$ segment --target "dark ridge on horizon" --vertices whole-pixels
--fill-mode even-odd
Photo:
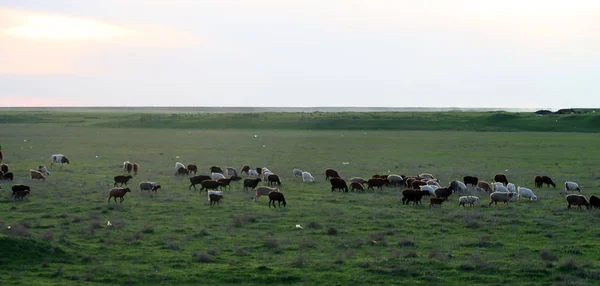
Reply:
[[[158,106],[125,106],[121,107],[105,106],[77,107],[0,107],[0,111],[16,110],[19,111],[71,111],[124,112],[128,111],[132,112],[149,112],[204,113],[250,113],[273,112],[447,112],[451,111],[462,112],[492,112],[496,111],[511,112],[532,112],[542,109],[555,110],[551,108],[479,108],[457,107],[206,107]]]

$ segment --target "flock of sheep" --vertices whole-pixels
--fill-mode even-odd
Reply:
[[[358,177],[350,178],[350,188],[347,181],[341,177],[337,171],[328,168],[325,172],[325,178],[331,185],[331,191],[360,191],[381,189],[385,187],[403,187],[402,196],[402,204],[420,204],[424,196],[430,196],[430,206],[440,206],[453,194],[464,194],[458,198],[459,206],[473,205],[480,201],[480,197],[467,193],[489,194],[490,201],[488,207],[499,202],[506,204],[513,199],[522,199],[537,200],[535,193],[530,189],[510,183],[505,174],[496,174],[491,184],[472,176],[465,176],[462,181],[451,181],[448,186],[441,186],[438,179],[428,173],[423,173],[416,176],[409,176],[392,174],[388,175],[374,175],[368,180]],[[266,168],[258,168],[252,169],[248,166],[244,166],[239,175],[235,168],[228,166],[224,172],[218,165],[210,167],[211,175],[197,175],[198,166],[194,164],[185,165],[177,161],[174,176],[189,176],[190,185],[187,189],[196,188],[196,184],[201,186],[200,191],[207,190],[209,205],[218,204],[224,195],[223,188],[231,188],[231,182],[242,180],[241,174],[246,176],[243,182],[243,189],[255,191],[254,201],[265,194],[269,197],[269,208],[277,202],[285,207],[287,203],[283,194],[275,185],[281,186],[281,178]],[[126,194],[131,191],[127,184],[132,178],[131,172],[136,175],[139,169],[139,164],[125,161],[122,168],[129,175],[118,175],[114,177],[114,184],[108,193],[108,203],[112,198],[115,203],[118,197],[122,203]],[[581,190],[577,183],[568,181],[564,183],[566,193],[578,191],[578,194],[568,194],[566,198],[569,210],[572,206],[582,206],[600,208],[600,198],[592,195],[589,200],[581,194]],[[27,197],[31,191],[29,186],[21,184],[14,184],[12,188],[14,199],[22,199]],[[31,169],[29,172],[31,179],[45,181],[50,172],[45,166],[39,166],[37,170]],[[157,182],[143,181],[139,183],[140,191],[156,192],[162,187]],[[544,185],[557,187],[549,176],[535,176],[534,181],[536,188],[540,188]],[[293,177],[300,177],[305,182],[315,182],[314,177],[308,172],[304,172],[299,169],[292,169]],[[53,154],[51,158],[51,167],[56,164],[70,164],[69,158],[61,154]],[[6,164],[0,164],[0,180],[13,180],[13,175]],[[260,182],[265,182],[269,186],[258,186]]]

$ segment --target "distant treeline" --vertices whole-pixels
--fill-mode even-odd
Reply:
[[[179,114],[157,113],[129,113],[119,112],[115,113],[69,112],[38,112],[6,111],[0,113],[0,124],[19,123],[56,123],[65,125],[119,128],[163,128],[186,129],[275,129],[308,130],[443,130],[466,131],[505,131],[509,132],[522,131],[557,132],[600,132],[600,112],[588,111],[575,114],[554,114],[540,115],[532,112],[526,113],[491,112],[379,112],[375,113],[353,112],[326,113],[320,112],[295,113],[283,112],[261,113],[185,113]]]

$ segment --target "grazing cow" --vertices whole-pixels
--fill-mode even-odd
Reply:
[[[447,200],[449,196],[453,193],[452,189],[451,189],[447,187],[441,187],[443,188],[438,188],[434,191],[435,195],[437,198],[441,198],[445,200]]]
[[[188,188],[189,191],[192,188],[190,187],[194,187],[195,190],[197,190],[195,186],[197,184],[201,184],[202,182],[207,180],[211,180],[211,177],[207,175],[199,175],[192,177],[189,179],[191,184],[190,185]]]
[[[228,178],[232,177],[233,176],[238,176],[237,170],[235,168],[231,167],[226,167],[226,173]]]
[[[175,174],[175,176],[180,175],[178,176],[189,175],[189,173],[188,169],[187,169],[183,166],[182,166],[178,168]]]
[[[585,205],[587,209],[590,209],[590,204],[587,200],[585,196],[576,194],[571,194],[566,196],[566,199],[568,203],[568,209],[570,210],[572,205],[576,205],[580,210],[582,205]]]
[[[536,188],[542,188],[544,183],[545,184],[547,185],[548,188],[551,184],[555,189],[556,185],[550,177],[546,176],[541,176],[537,175],[539,176],[535,176],[534,180]]]
[[[497,203],[499,202],[503,202],[506,205],[508,205],[508,202],[513,198],[514,194],[514,193],[497,192],[497,191],[490,194],[490,202],[488,206],[492,206],[491,205],[493,202],[497,207]]]
[[[314,182],[314,177],[308,172],[302,172],[303,183],[304,182]]]
[[[463,183],[466,185],[472,185],[473,187],[477,186],[479,181],[478,177],[474,176],[467,176],[463,177]]]
[[[333,193],[336,189],[339,189],[341,191],[349,192],[348,191],[348,187],[346,181],[343,179],[338,177],[334,177],[329,180],[331,185],[331,189]]]
[[[250,167],[246,165],[242,167],[241,172],[241,173],[245,173],[247,176],[251,174],[249,174],[250,168]]]
[[[121,204],[124,200],[124,196],[125,196],[127,192],[131,192],[129,188],[114,188],[109,190],[109,195],[108,202],[110,202],[110,199],[113,198],[115,203],[117,198],[120,198],[120,202]]]
[[[211,207],[214,204],[219,204],[219,202],[222,198],[223,200],[223,193],[222,191],[218,191],[211,190],[207,191],[208,195],[208,199],[210,203]]]
[[[0,166],[0,170],[5,173],[8,173],[9,171],[9,166],[6,164],[1,164]]]
[[[61,154],[53,154],[51,157],[52,161],[51,164],[51,168],[53,167],[54,163],[61,163],[61,169],[64,163],[69,164],[71,164],[70,163],[69,159],[65,156]]]
[[[302,177],[302,175],[303,171],[299,169],[293,169],[293,176],[296,177]]]
[[[568,181],[566,182],[565,183],[565,192],[573,191],[579,191],[577,192],[581,193],[581,190],[577,183]]]
[[[279,189],[263,186],[262,186],[256,189],[256,191],[255,196],[253,200],[256,201],[260,196],[264,195],[268,195],[273,192],[279,192]]]
[[[382,188],[386,183],[388,181],[380,178],[372,178],[367,181],[368,189],[374,190],[374,187],[377,187],[378,189],[382,189]]]
[[[218,189],[220,186],[219,182],[214,180],[205,180],[200,183],[202,187],[201,186],[200,192],[201,192],[206,189],[207,191],[210,190],[218,190]]]
[[[224,173],[220,167],[216,166],[211,166],[210,169],[211,173],[222,173],[220,174]]]
[[[338,178],[340,177],[337,171],[332,169],[327,169],[325,170],[326,180],[329,180],[330,176],[332,178]]]
[[[418,190],[422,186],[427,185],[427,183],[425,181],[421,180],[416,180],[414,181],[413,181],[411,185],[412,187],[412,189]]]
[[[589,199],[589,203],[591,207],[596,208],[600,208],[600,198],[594,195],[592,195]]]
[[[278,203],[278,206],[281,207],[281,203],[283,203],[283,206],[286,207],[286,201],[283,194],[279,192],[271,192],[268,194],[269,200],[269,209],[271,206],[271,201],[274,208],[275,206],[275,201],[279,202]]]
[[[477,187],[483,189],[485,191],[490,193],[494,191],[492,189],[490,185],[490,184],[484,181],[479,181],[477,185]]]
[[[402,191],[402,196],[403,194],[402,203],[404,204],[408,204],[412,201],[415,205],[417,204],[421,204],[421,200],[423,196],[423,192],[419,190],[407,189]]]
[[[31,179],[33,179],[45,181],[46,179],[46,178],[42,172],[36,170],[30,169],[29,171]]]
[[[363,191],[365,190],[362,184],[357,182],[351,182],[350,186],[350,190],[352,191],[356,190],[359,191]]]
[[[130,175],[125,176],[123,175],[119,175],[114,177],[114,187],[117,187],[118,183],[121,186],[125,185],[126,186],[127,186],[127,182],[131,179],[132,179],[132,176]]]
[[[280,186],[281,185],[281,181],[277,174],[276,176],[273,174],[268,176],[267,181],[270,186],[272,186],[276,184]]]
[[[505,174],[496,174],[494,177],[494,182],[500,182],[506,185],[509,183]]]
[[[244,190],[246,190],[249,188],[252,190],[254,190],[258,185],[261,180],[260,178],[257,178],[253,179],[245,179],[243,183],[244,183]]]
[[[48,170],[45,166],[39,166],[38,169],[38,171],[48,176],[50,176],[50,172]]]
[[[429,207],[431,208],[432,206],[437,205],[437,206],[441,207],[441,206],[444,201],[444,199],[440,198],[430,198],[430,203]]]
[[[195,164],[188,164],[186,168],[191,175],[192,172],[195,176],[197,174],[198,170],[198,166]]]

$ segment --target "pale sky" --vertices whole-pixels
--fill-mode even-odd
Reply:
[[[94,0],[76,1],[0,0],[0,106],[275,106],[298,107],[331,106],[382,107],[462,107],[537,108],[600,107],[600,1],[596,0],[428,0],[301,0]]]

